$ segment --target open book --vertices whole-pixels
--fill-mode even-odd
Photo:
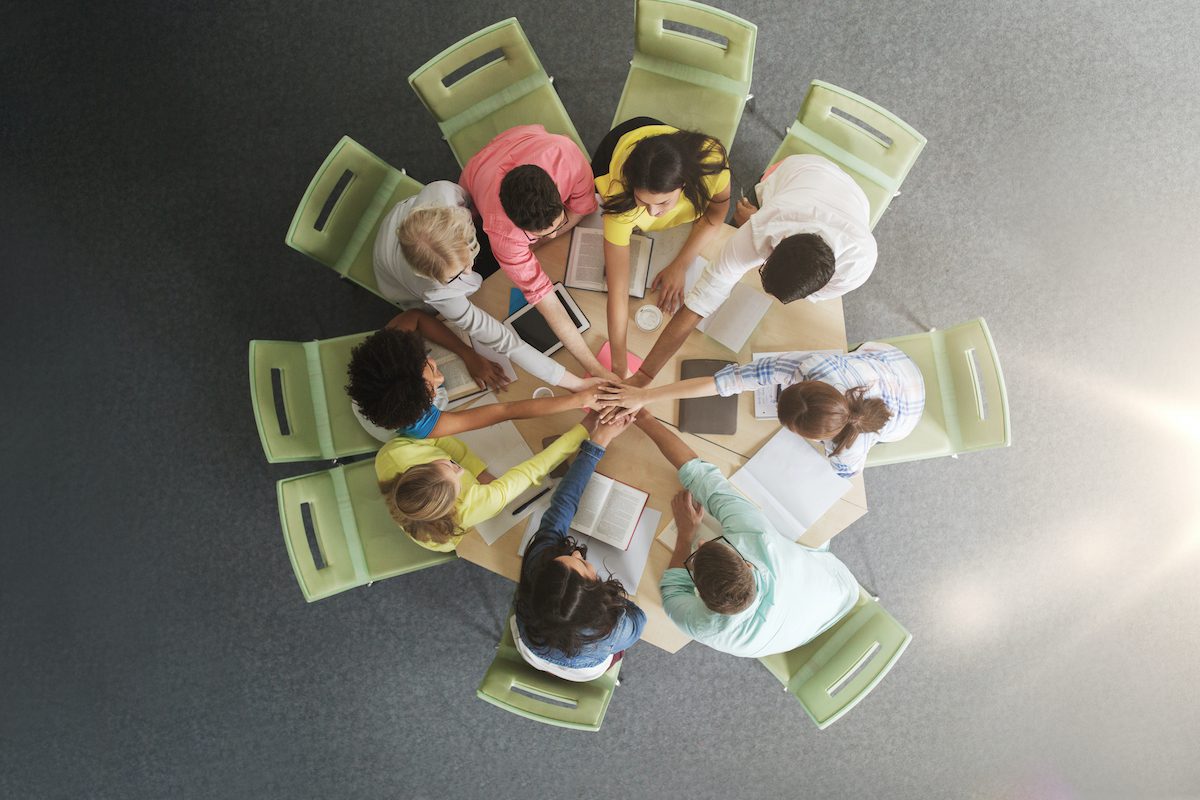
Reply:
[[[579,506],[571,526],[573,530],[623,550],[627,549],[649,498],[648,493],[598,473],[593,473],[580,500]]]
[[[771,297],[766,294],[742,282],[734,285],[730,295],[714,313],[701,320],[697,329],[736,353],[743,348],[752,333],[771,306]]]
[[[796,541],[852,487],[850,481],[837,475],[824,457],[805,440],[788,430],[782,428],[745,465],[730,476],[730,482],[761,509],[764,515],[782,536]]]
[[[471,375],[463,359],[448,349],[442,346],[427,340],[428,353],[436,362],[445,379],[443,386],[451,402],[472,396],[482,395],[487,390],[481,390]]]
[[[604,250],[604,237],[602,229],[577,226],[573,231],[566,269],[564,283],[569,288],[603,292],[607,291]],[[640,299],[645,297],[654,241],[649,237],[633,233],[630,242],[630,279],[629,292],[630,296]]]

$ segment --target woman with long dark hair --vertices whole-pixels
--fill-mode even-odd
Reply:
[[[628,598],[620,581],[612,576],[603,581],[586,558],[587,548],[569,535],[569,528],[585,488],[608,444],[629,425],[629,420],[607,425],[597,422],[591,439],[582,443],[578,455],[554,493],[551,503],[524,555],[515,606],[517,647],[532,665],[571,680],[590,680],[598,677],[638,639],[645,624],[645,614]]]
[[[623,123],[605,137],[592,159],[595,184],[601,196],[604,222],[606,279],[608,287],[608,324],[614,373],[623,378],[628,376],[626,344],[630,274],[630,237],[634,230],[655,231],[692,223],[691,233],[678,255],[655,278],[651,287],[659,292],[658,306],[668,313],[674,313],[682,304],[686,267],[696,259],[703,246],[716,234],[728,213],[730,176],[726,151],[718,140],[697,132],[680,130],[643,116]]]

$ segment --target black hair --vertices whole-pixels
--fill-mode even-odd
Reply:
[[[814,233],[801,233],[786,237],[777,244],[760,271],[763,289],[786,304],[798,299],[805,298],[824,287],[832,279],[835,269],[835,258],[831,249],[822,237]]]
[[[525,231],[541,231],[550,227],[564,211],[565,207],[557,187],[549,174],[538,166],[525,164],[510,170],[502,179],[499,192],[499,199],[506,214],[515,225]]]
[[[365,418],[381,427],[394,430],[415,423],[433,404],[433,392],[424,375],[426,360],[425,341],[419,333],[386,328],[374,333],[353,349],[348,369],[349,382],[344,389]]]
[[[704,178],[720,173],[728,167],[727,154],[721,142],[703,134],[689,131],[677,131],[673,133],[650,136],[637,142],[622,165],[620,177],[621,191],[604,201],[603,209],[606,214],[621,214],[632,210],[638,206],[633,190],[641,189],[657,193],[666,193],[682,188],[683,194],[699,214],[703,214],[712,197],[704,183]]]
[[[524,638],[532,647],[552,649],[570,657],[578,654],[585,645],[602,640],[612,632],[627,609],[626,590],[619,580],[610,576],[606,581],[587,577],[555,559],[586,549],[569,536],[552,546],[538,552],[536,556],[523,562],[516,597],[516,611],[522,623]]]

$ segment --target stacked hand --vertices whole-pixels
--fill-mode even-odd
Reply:
[[[608,382],[600,387],[598,393],[598,407],[601,411],[601,419],[606,422],[618,419],[632,419],[647,401],[648,389],[631,385],[627,383]]]
[[[481,389],[492,389],[502,391],[511,381],[500,364],[491,361],[474,352],[465,360],[469,373]]]
[[[621,418],[609,423],[601,421],[597,412],[593,411],[587,414],[582,423],[589,432],[590,437],[593,442],[601,447],[607,448],[613,439],[625,431],[631,424],[633,417]]]

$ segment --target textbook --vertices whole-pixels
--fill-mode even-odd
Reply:
[[[448,349],[442,346],[427,340],[428,355],[436,361],[438,368],[443,374],[445,380],[443,387],[452,403],[472,397],[481,396],[487,390],[481,390],[470,373],[464,360]]]
[[[759,507],[780,534],[794,541],[798,539],[852,487],[850,481],[837,475],[823,455],[819,453],[805,440],[788,430],[782,428],[743,467],[732,474],[729,480],[738,490]]]
[[[623,550],[628,548],[649,498],[648,493],[598,473],[593,473],[580,499],[579,506],[570,529]]]
[[[566,269],[564,283],[569,288],[601,292],[607,292],[604,250],[604,237],[602,229],[577,226],[573,231]],[[629,295],[641,299],[645,297],[654,241],[645,235],[633,234],[630,241],[630,278]]]
[[[701,320],[696,329],[704,333],[735,353],[740,351],[771,306],[771,296],[742,282],[734,285],[730,295],[713,314]]]

